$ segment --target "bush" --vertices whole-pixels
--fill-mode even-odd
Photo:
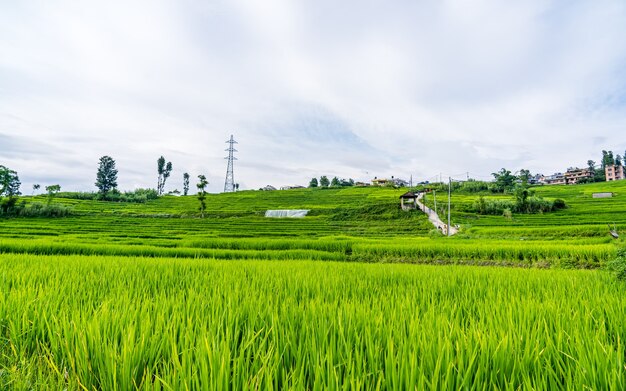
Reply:
[[[44,204],[40,202],[34,202],[27,205],[24,201],[17,203],[17,199],[15,199],[10,208],[0,210],[0,216],[11,217],[64,217],[72,214],[72,208],[67,206],[56,204]]]
[[[150,200],[158,199],[157,191],[153,189],[137,189],[135,190],[122,193],[117,190],[113,190],[107,194],[106,198],[102,198],[102,194],[93,192],[67,192],[59,193],[57,197],[70,199],[87,200],[96,200],[116,202],[141,203],[144,203]]]
[[[460,187],[460,190],[469,193],[475,193],[487,191],[489,190],[489,183],[487,182],[481,181],[469,180],[467,181],[462,183]]]
[[[506,209],[507,210],[511,211],[515,210],[515,202],[510,200],[496,199],[487,199],[481,195],[473,206],[473,211],[479,214],[488,215],[503,215]]]
[[[17,204],[18,198],[13,196],[12,196],[4,198],[0,197],[0,215],[11,215],[13,214]]]
[[[561,210],[566,208],[567,207],[565,201],[562,199],[555,199],[553,202],[553,210]]]
[[[560,210],[566,208],[565,200],[557,199],[553,201],[544,199],[540,197],[534,196],[528,197],[521,202],[517,202],[512,200],[500,199],[490,199],[480,196],[473,204],[469,211],[479,214],[486,215],[503,215],[506,209],[513,213],[524,213],[528,214],[537,213],[545,213]]]
[[[93,192],[59,192],[56,196],[59,198],[71,199],[84,200],[96,200],[98,196],[98,194]]]
[[[51,204],[47,205],[39,202],[34,202],[24,206],[23,204],[18,209],[16,215],[23,217],[64,217],[68,216],[72,214],[72,208],[64,205],[56,204]]]
[[[622,280],[622,281],[626,280],[626,247],[618,249],[617,256],[614,260],[607,263],[607,269],[615,274],[618,280]]]

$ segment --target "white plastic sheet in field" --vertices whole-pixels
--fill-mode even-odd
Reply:
[[[277,218],[303,218],[308,214],[309,210],[267,210],[264,217]]]

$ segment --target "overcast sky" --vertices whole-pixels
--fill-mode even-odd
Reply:
[[[182,172],[207,175],[213,193],[223,190],[226,167],[226,141],[232,133],[239,143],[234,177],[242,189],[307,183],[312,176],[329,175],[361,180],[391,176],[431,181],[437,174],[482,178],[502,167],[548,173],[585,165],[588,158],[598,161],[603,148],[623,155],[626,145],[626,1],[604,1],[512,1],[464,0],[452,1],[244,0],[222,1],[3,1],[0,5],[0,163],[19,172],[23,193],[30,194],[33,183],[62,185],[63,190],[93,191],[99,157],[110,154],[117,162],[121,190],[156,186],[156,160],[162,154],[175,166],[166,190],[182,189]]]

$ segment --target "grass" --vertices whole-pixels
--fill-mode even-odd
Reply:
[[[21,385],[62,385],[70,389],[282,389],[335,389],[344,387],[374,389],[520,389],[621,389],[625,388],[624,347],[626,312],[626,287],[602,272],[475,267],[341,263],[196,260],[69,256],[0,255],[0,344],[3,388]]]
[[[71,207],[76,215],[64,218],[20,218],[0,220],[0,252],[9,253],[112,255],[162,257],[197,257],[227,259],[312,259],[358,261],[440,262],[479,263],[533,266],[600,267],[615,256],[616,248],[614,241],[609,238],[606,224],[615,222],[619,226],[626,222],[626,184],[614,183],[573,186],[548,186],[537,188],[537,194],[546,198],[564,198],[569,208],[559,212],[531,215],[513,215],[512,219],[496,216],[482,216],[465,212],[480,194],[452,193],[453,222],[462,224],[462,232],[454,238],[440,238],[423,213],[400,211],[397,198],[404,190],[383,188],[305,189],[269,192],[250,191],[208,196],[207,219],[197,218],[197,200],[193,197],[164,197],[141,204],[107,202],[58,198],[59,202]],[[310,216],[303,219],[268,219],[263,217],[266,209],[311,209]],[[610,199],[592,199],[591,194],[596,191],[613,191],[616,196]],[[37,202],[39,197],[26,197],[27,202]],[[432,203],[432,196],[428,195],[426,201]]]
[[[419,211],[402,212],[397,205],[402,189],[358,188],[239,193],[207,196],[207,218],[199,219],[195,197],[163,197],[143,203],[117,203],[58,198],[54,201],[73,209],[73,215],[60,218],[0,218],[0,389],[20,390],[41,389],[95,390],[266,389],[625,389],[626,285],[600,269],[616,257],[621,243],[610,238],[606,224],[626,225],[626,183],[544,187],[536,190],[544,198],[564,198],[568,209],[543,215],[481,216],[465,211],[478,194],[453,193],[452,221],[462,225],[461,233],[451,238],[442,237]],[[310,215],[302,219],[264,219],[266,209],[311,209]],[[615,198],[595,200],[590,197],[594,191],[613,191]],[[40,202],[41,197],[24,197],[26,203]]]

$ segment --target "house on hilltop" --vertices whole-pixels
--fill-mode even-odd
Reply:
[[[406,187],[408,186],[408,182],[402,179],[396,178],[392,175],[391,179],[383,178],[378,179],[380,178],[375,177],[371,182],[373,186],[389,186],[402,187]]]
[[[567,184],[576,184],[584,179],[593,181],[595,173],[589,168],[585,168],[581,169],[576,167],[577,168],[573,168],[569,167],[564,175]]]
[[[624,172],[624,167],[621,165],[608,165],[605,167],[605,171],[606,181],[610,181],[621,180],[625,179]]]
[[[551,185],[566,184],[565,174],[561,173],[557,173],[548,176],[544,176],[542,182],[547,185]]]

